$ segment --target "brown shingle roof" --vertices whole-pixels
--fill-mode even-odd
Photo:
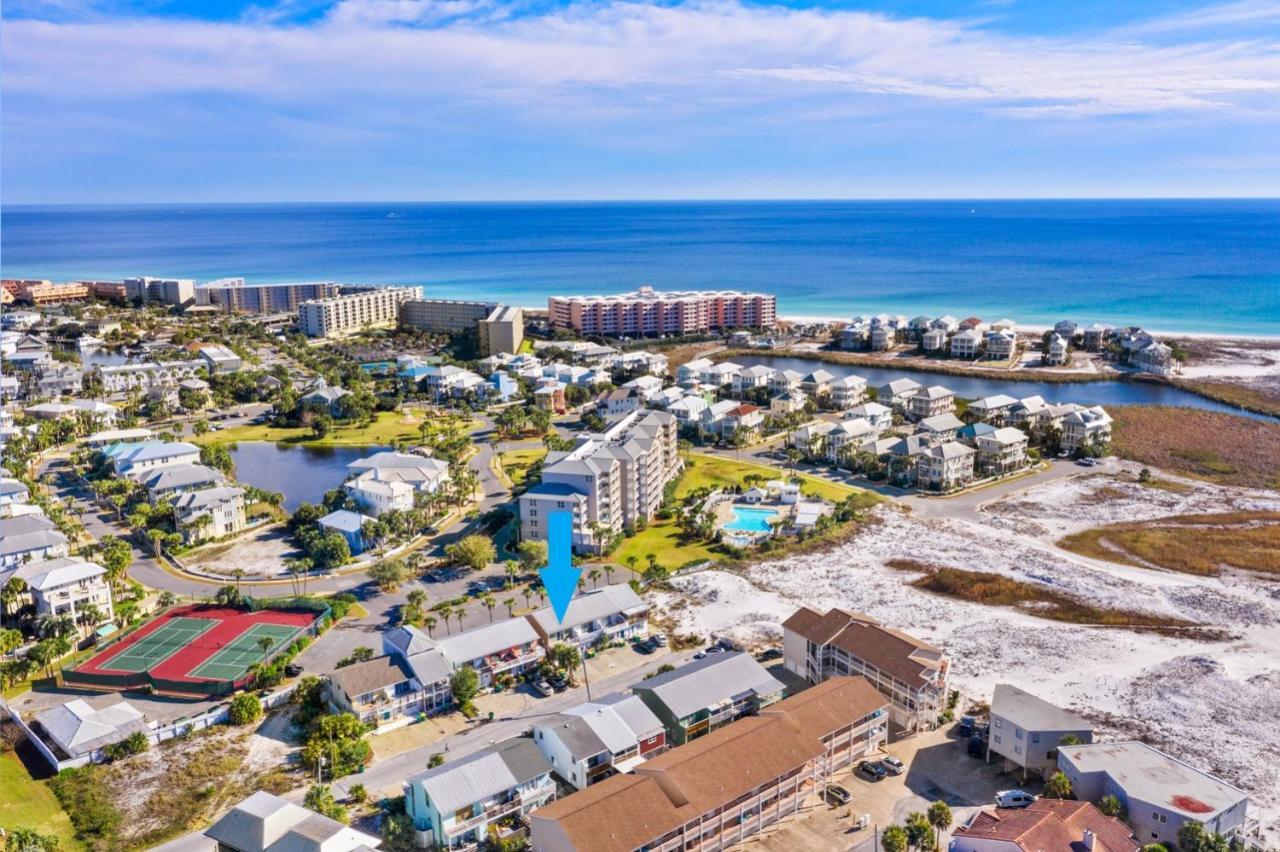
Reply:
[[[354,701],[361,695],[409,680],[412,676],[398,657],[385,656],[337,669],[329,678]]]
[[[615,776],[536,810],[531,816],[536,831],[565,837],[573,848],[595,852],[627,852],[652,842],[689,821],[727,803],[757,787],[800,768],[824,752],[822,738],[884,706],[885,700],[865,679],[836,677],[783,701],[756,717],[747,717],[665,753],[637,767],[635,774]]]
[[[816,644],[835,646],[914,687],[922,687],[932,679],[933,673],[944,666],[944,654],[939,648],[895,629],[883,625],[868,615],[834,608],[824,615],[803,607],[783,622],[783,627]]]
[[[1027,852],[1084,852],[1083,833],[1090,830],[1095,836],[1094,852],[1137,852],[1139,846],[1126,826],[1117,819],[1107,817],[1089,802],[1039,799],[1023,810],[984,811],[977,814],[970,824],[957,828],[955,834],[965,837],[998,840],[1014,843]]]

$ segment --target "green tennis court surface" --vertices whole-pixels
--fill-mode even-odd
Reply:
[[[118,671],[131,672],[148,671],[158,663],[193,643],[198,637],[219,623],[215,620],[185,617],[175,617],[153,632],[137,640],[103,663],[103,667]]]
[[[217,653],[189,673],[188,677],[235,681],[244,675],[251,666],[266,658],[293,639],[303,628],[265,623],[256,623],[238,636]],[[260,642],[265,636],[273,642],[265,651]]]

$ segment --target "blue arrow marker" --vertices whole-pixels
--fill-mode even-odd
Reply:
[[[548,514],[548,566],[539,571],[539,577],[551,601],[553,610],[558,622],[562,623],[582,573],[581,569],[574,568],[571,560],[573,516],[570,511],[553,511]]]

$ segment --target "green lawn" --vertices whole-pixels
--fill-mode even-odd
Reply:
[[[546,457],[547,451],[545,447],[533,447],[535,448],[513,450],[501,453],[500,462],[503,470],[514,486],[522,485],[532,465]]]
[[[418,427],[421,419],[416,413],[379,412],[370,426],[360,427],[336,422],[330,433],[322,439],[316,439],[309,428],[301,427],[280,428],[267,424],[249,424],[211,432],[194,439],[198,443],[230,443],[244,441],[265,441],[304,444],[314,446],[355,446],[388,445],[396,441],[420,442],[423,436]],[[430,419],[429,434],[435,434],[455,423],[470,431],[480,425],[478,421],[451,417]]]
[[[55,835],[59,840],[59,851],[78,850],[84,848],[76,838],[70,820],[46,782],[32,779],[26,769],[12,751],[0,752],[0,825],[7,829],[22,827],[32,828],[42,833]]]
[[[643,531],[624,541],[611,556],[612,561],[625,565],[627,557],[634,555],[637,560],[637,570],[643,571],[647,564],[646,554],[653,553],[659,564],[673,570],[691,562],[713,559],[719,555],[711,542],[681,543],[679,526],[673,520],[653,522]],[[676,498],[682,498],[698,488],[741,486],[748,475],[755,474],[770,479],[786,478],[787,472],[774,467],[713,456],[691,454],[686,457],[685,468],[676,488]],[[862,506],[874,505],[884,499],[873,492],[802,475],[803,491],[833,502],[840,502],[853,495],[858,495]]]

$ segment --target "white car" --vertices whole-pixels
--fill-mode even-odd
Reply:
[[[905,765],[899,758],[890,755],[881,759],[882,766],[892,775],[902,775],[905,771]]]
[[[1000,791],[995,794],[995,803],[997,807],[1004,808],[1025,808],[1037,800],[1035,796],[1019,789]]]

